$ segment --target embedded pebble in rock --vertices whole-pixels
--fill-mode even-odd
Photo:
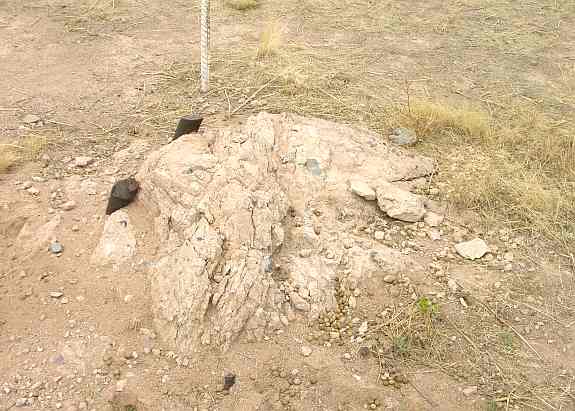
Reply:
[[[479,238],[472,239],[474,240],[459,243],[455,245],[455,249],[460,256],[466,259],[473,260],[478,259],[484,256],[489,250],[489,249],[485,241]]]
[[[82,168],[86,167],[92,163],[93,163],[93,158],[86,156],[78,156],[80,157],[76,157],[74,161],[74,166],[77,167]]]
[[[54,254],[59,254],[63,252],[63,247],[61,243],[57,241],[53,241],[50,245],[50,251]]]
[[[376,194],[374,189],[370,187],[367,183],[357,180],[351,180],[350,185],[351,191],[355,194],[367,200],[371,201],[376,199]]]
[[[61,208],[65,211],[69,211],[75,208],[76,206],[76,202],[72,200],[70,200],[62,205]]]
[[[435,213],[430,211],[427,211],[424,216],[424,221],[428,226],[432,227],[436,227],[442,224],[443,220],[444,220],[444,216]]]
[[[309,357],[312,353],[312,349],[310,347],[306,346],[302,346],[301,348],[301,352],[304,357]]]
[[[391,135],[389,135],[389,140],[393,143],[397,145],[414,145],[417,141],[417,137],[416,132],[412,130],[407,128],[400,127],[393,130]]]
[[[31,187],[26,190],[29,194],[35,196],[39,195],[40,191],[36,188],[35,187]]]

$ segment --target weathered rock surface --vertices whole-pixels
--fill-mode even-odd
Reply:
[[[394,274],[409,267],[412,262],[399,252],[352,234],[359,223],[356,216],[378,215],[377,208],[351,192],[348,181],[355,180],[368,182],[409,180],[430,174],[433,168],[432,160],[408,154],[383,142],[377,134],[325,121],[286,114],[278,115],[261,113],[250,118],[241,129],[208,130],[204,133],[183,136],[150,155],[136,177],[142,186],[138,199],[154,217],[159,259],[151,268],[152,304],[158,334],[170,346],[185,352],[199,350],[205,343],[225,350],[240,334],[254,340],[284,326],[298,315],[315,319],[323,310],[335,308],[335,277],[349,277],[356,284],[366,277]]]
[[[354,179],[350,181],[350,188],[353,193],[367,200],[371,201],[376,199],[376,193],[374,189],[369,185],[365,182]]]
[[[472,239],[474,240],[459,243],[455,245],[455,249],[459,255],[466,259],[473,260],[478,259],[484,256],[489,250],[489,249],[485,241],[479,238]]]
[[[132,227],[129,216],[125,210],[118,210],[109,217],[105,223],[103,233],[99,242],[91,257],[91,262],[98,265],[115,264],[120,264],[125,261],[130,259],[136,252],[136,239]]]
[[[50,243],[54,237],[57,229],[62,220],[60,216],[56,216],[45,222],[39,219],[29,219],[22,227],[16,239],[17,246],[26,252],[33,253],[47,250]]]
[[[378,204],[381,210],[385,212],[389,217],[407,222],[416,222],[421,221],[425,213],[424,201],[422,197],[395,186],[388,182],[380,181],[376,189]]]

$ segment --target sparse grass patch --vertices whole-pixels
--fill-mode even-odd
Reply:
[[[255,8],[259,5],[257,0],[227,0],[226,4],[230,7],[236,10],[246,10]]]
[[[278,51],[281,44],[281,38],[279,25],[275,21],[267,25],[264,29],[260,36],[260,39],[257,54],[259,59],[260,58],[271,56],[277,54]]]
[[[38,158],[39,154],[44,150],[47,144],[47,137],[36,135],[31,135],[23,138],[19,141],[13,144],[0,144],[0,173],[5,173],[18,164],[27,161],[32,161]]]
[[[409,104],[402,114],[405,122],[422,138],[438,134],[453,133],[469,138],[486,138],[490,133],[490,124],[488,114],[480,111],[464,108],[458,108],[450,105],[423,101],[420,101]]]
[[[0,174],[5,173],[16,163],[16,157],[13,152],[7,149],[3,146],[0,146]]]

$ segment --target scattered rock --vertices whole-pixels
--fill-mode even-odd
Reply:
[[[51,298],[58,299],[62,297],[63,297],[64,294],[61,292],[50,292],[49,295]]]
[[[312,353],[312,349],[310,347],[306,346],[302,346],[301,348],[301,352],[304,357],[309,357]]]
[[[430,211],[427,211],[424,216],[424,221],[428,226],[433,227],[438,227],[443,222],[444,218],[444,216],[435,213]]]
[[[92,161],[94,161],[92,157],[84,156],[79,156],[74,159],[74,166],[80,168],[84,168],[88,166],[94,162]]]
[[[416,222],[421,221],[425,213],[424,201],[421,197],[410,192],[401,189],[388,182],[380,182],[376,188],[377,198],[379,208],[392,218],[407,222]]]
[[[32,187],[33,183],[30,181],[26,181],[21,185],[22,189],[26,190]]]
[[[25,124],[32,124],[37,123],[41,121],[41,118],[38,116],[34,114],[26,114],[22,120]]]
[[[485,241],[479,238],[474,239],[469,241],[459,243],[455,245],[455,249],[459,255],[466,259],[473,260],[478,259],[484,256],[489,250],[489,249]]]
[[[393,143],[399,145],[412,145],[416,143],[418,139],[416,133],[412,129],[404,128],[400,127],[393,130],[391,135],[389,136],[389,140]]]
[[[63,252],[63,245],[58,241],[55,241],[51,242],[49,249],[53,254],[59,254]]]
[[[352,192],[357,195],[371,201],[376,199],[376,194],[375,190],[370,187],[367,183],[357,180],[350,180],[350,187]]]
[[[434,241],[437,241],[441,239],[441,233],[437,230],[430,230],[428,233],[429,238]]]
[[[394,275],[393,275],[390,274],[383,277],[383,281],[386,283],[391,284],[395,283],[397,281],[397,277]]]
[[[379,241],[384,240],[385,238],[385,232],[381,231],[376,231],[374,234],[374,238]]]
[[[76,202],[72,200],[70,200],[63,204],[61,207],[64,211],[69,211],[75,208],[76,206]]]
[[[470,386],[463,389],[462,392],[465,396],[470,396],[478,392],[478,387],[476,386]]]

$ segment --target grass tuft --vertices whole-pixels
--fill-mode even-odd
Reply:
[[[257,0],[228,0],[227,3],[228,6],[236,10],[241,10],[241,11],[255,8],[259,5]]]
[[[273,22],[266,26],[261,34],[257,54],[259,59],[260,58],[276,55],[279,50],[281,43],[280,29],[277,23]]]

